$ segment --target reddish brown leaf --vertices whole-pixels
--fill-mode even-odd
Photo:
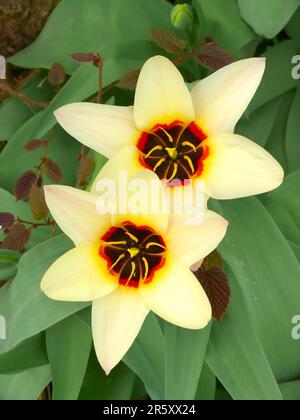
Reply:
[[[26,227],[21,223],[16,223],[10,228],[8,233],[4,239],[0,246],[3,249],[9,249],[21,252],[24,248],[24,247],[30,238],[31,234],[31,230],[26,229]]]
[[[29,200],[28,202],[31,209],[32,214],[35,219],[41,219],[46,217],[49,211],[45,200],[45,197],[43,189],[34,184],[31,189],[29,196]]]
[[[150,31],[149,32],[154,42],[160,47],[166,51],[172,54],[177,54],[181,52],[186,46],[186,42],[178,37],[175,33],[158,29],[150,29]]]
[[[44,141],[43,140],[35,139],[31,139],[25,144],[24,149],[28,151],[34,151],[40,148],[44,145]]]
[[[10,227],[14,222],[15,217],[14,216],[12,213],[6,212],[1,212],[0,215],[0,228],[2,229],[6,229],[10,228]]]
[[[235,61],[233,57],[219,46],[216,42],[211,39],[207,39],[202,46],[201,51],[199,55],[199,60],[201,64],[205,67],[209,69],[215,70],[215,71]]]
[[[94,168],[94,164],[93,160],[91,156],[87,155],[88,156],[83,156],[80,161],[77,173],[77,186],[84,186],[93,172]]]
[[[74,53],[70,55],[72,59],[78,62],[82,62],[80,63],[87,62],[93,62],[94,60],[95,54],[93,53]]]
[[[55,63],[49,71],[48,74],[48,80],[50,84],[56,87],[57,87],[61,86],[64,82],[66,78],[66,76],[64,68],[59,63]]]
[[[0,280],[0,288],[4,286],[6,283],[6,281]]]
[[[19,200],[24,198],[27,197],[30,191],[32,186],[36,181],[37,178],[35,173],[31,170],[26,172],[17,180],[15,187],[15,191],[16,199]]]
[[[208,297],[212,307],[212,315],[219,323],[226,312],[229,305],[231,296],[231,292],[227,277],[223,270],[218,267],[205,270],[202,266],[198,271],[194,273],[200,282]]]
[[[205,258],[201,267],[207,270],[211,268],[219,268],[223,269],[224,265],[223,260],[220,254],[217,250],[215,250]]]
[[[47,158],[43,158],[43,163],[41,167],[42,172],[50,179],[54,182],[56,183],[60,183],[63,181],[63,177],[62,172],[58,164],[56,163],[51,159]]]
[[[140,73],[140,69],[135,69],[130,71],[122,77],[119,81],[116,86],[117,86],[124,89],[135,89],[138,79]]]

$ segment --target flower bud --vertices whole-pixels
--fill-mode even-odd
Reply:
[[[183,3],[185,4],[178,4],[174,6],[171,12],[171,21],[174,27],[182,30],[187,29],[192,26],[194,18],[193,13],[193,9],[189,4]]]

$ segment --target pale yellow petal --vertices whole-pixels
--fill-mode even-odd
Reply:
[[[121,286],[111,294],[94,302],[92,309],[92,328],[95,348],[99,362],[107,374],[118,364],[131,346],[139,332],[142,325],[149,311],[142,301],[137,290],[129,287]]]
[[[163,234],[166,230],[168,225],[169,215],[169,210],[168,201],[166,196],[164,187],[154,172],[147,170],[140,170],[129,178],[127,188],[128,194],[121,194],[118,204],[119,211],[112,215],[112,225],[117,226],[127,221],[131,222],[138,226],[148,226],[158,233]]]
[[[192,95],[196,117],[196,121],[204,132],[209,135],[219,132],[233,132],[236,124],[246,109],[254,95],[261,81],[265,67],[265,58],[251,58],[249,59],[241,60],[224,67],[196,84],[192,90]]]
[[[264,193],[272,190],[276,188],[282,183],[284,174],[282,167],[266,150],[244,137],[232,134],[220,134],[211,137],[205,141],[209,147],[210,153],[206,163],[206,169],[204,175],[205,186],[207,194],[214,198],[221,199],[231,199]]]
[[[157,271],[151,283],[145,284],[141,284],[139,291],[146,305],[158,315],[169,322],[184,328],[195,329],[200,329],[205,327],[211,319],[211,305],[202,287],[199,282],[186,265],[176,256],[168,253],[164,267]]]
[[[138,128],[142,130],[148,130],[158,124],[167,124],[177,120],[185,122],[193,121],[194,117],[194,113],[192,101],[189,91],[180,73],[170,60],[161,56],[156,56],[151,58],[144,64],[139,77],[137,85],[134,106],[134,119]]]
[[[120,184],[124,185],[128,179],[134,175],[138,171],[142,169],[143,167],[139,159],[140,153],[135,146],[127,146],[116,153],[112,158],[108,160],[99,172],[95,179],[91,188],[91,192],[98,194],[103,191],[107,189],[110,184],[115,183],[116,186]]]
[[[52,215],[55,220],[66,235],[76,244],[84,242],[93,242],[101,237],[104,232],[109,228],[111,219],[109,215],[100,214],[97,209],[97,196],[91,193],[66,186],[51,185],[44,187],[46,201]]]
[[[60,108],[55,112],[55,116],[60,125],[72,136],[85,145],[107,157],[111,157],[115,153],[121,148],[131,144],[135,144],[139,136],[138,130],[136,128],[133,119],[132,107],[122,107],[118,106],[89,103],[73,103]]]
[[[98,254],[98,246],[87,244],[80,244],[62,256],[52,264],[42,279],[41,286],[42,291],[51,299],[62,301],[90,301],[98,299],[110,293],[118,287],[118,282],[112,275],[108,273],[106,263]]]
[[[219,244],[226,234],[228,223],[225,219],[214,212],[206,210],[204,214],[204,220],[199,224],[191,224],[186,216],[171,216],[168,229],[166,236],[168,249],[181,258],[189,267],[201,260],[213,251]]]

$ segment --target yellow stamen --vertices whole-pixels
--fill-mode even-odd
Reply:
[[[154,173],[158,167],[165,161],[165,158],[161,158],[157,163],[153,169]]]
[[[131,273],[128,279],[127,284],[129,283],[129,282],[132,278],[134,274],[136,269],[136,265],[135,262],[131,261],[131,268],[132,266],[131,271]]]
[[[129,236],[130,238],[136,242],[138,242],[138,237],[137,239],[134,235],[127,231],[125,231],[125,234]]]
[[[154,146],[145,156],[145,158],[149,157],[155,150],[162,150],[163,148],[162,146],[158,145],[156,146]]]
[[[197,150],[197,148],[192,143],[188,141],[184,141],[182,144],[182,146],[188,146],[192,148],[195,153]]]
[[[177,173],[178,168],[178,164],[176,163],[174,163],[174,165],[173,172],[171,176],[168,180],[168,182],[172,181],[175,177]]]
[[[192,172],[192,175],[195,171],[195,169],[191,159],[189,159],[191,158],[185,155],[184,158],[188,163]]]
[[[140,250],[138,248],[132,247],[133,248],[129,248],[128,251],[130,255],[131,258],[133,258],[137,255],[139,254]]]
[[[145,268],[145,274],[143,280],[144,282],[147,279],[149,271],[149,267],[147,259],[144,257],[143,256],[142,260],[144,264]]]
[[[112,245],[125,245],[128,243],[125,241],[104,241],[105,244]]]
[[[125,256],[125,254],[121,254],[118,258],[112,265],[109,269],[110,272]]]
[[[169,141],[172,143],[173,143],[173,138],[172,137],[164,128],[160,127],[159,127],[166,135],[167,136]]]
[[[163,245],[155,242],[148,242],[150,243],[146,244],[146,249],[148,249],[152,246],[155,246],[160,247],[164,249],[165,249],[167,248]]]
[[[165,149],[167,152],[170,158],[174,160],[177,158],[178,154],[177,150],[175,149],[177,148],[172,148],[166,147]]]

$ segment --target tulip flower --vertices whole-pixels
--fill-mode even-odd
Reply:
[[[95,348],[100,363],[107,374],[123,357],[133,342],[150,310],[166,320],[181,327],[193,329],[200,329],[205,327],[211,319],[211,308],[210,303],[203,289],[189,267],[215,249],[224,236],[227,228],[227,223],[222,217],[211,211],[206,210],[203,223],[198,225],[186,225],[183,217],[170,215],[162,211],[155,215],[144,211],[119,214],[99,213],[99,195],[65,186],[45,186],[46,201],[53,216],[61,228],[74,242],[75,247],[55,261],[44,275],[41,284],[42,291],[51,299],[62,301],[92,301],[92,326]],[[149,171],[143,171],[141,176],[147,183],[154,175]],[[143,192],[146,201],[150,190],[146,187]]]
[[[161,56],[155,56],[147,61],[142,68],[137,84],[134,107],[126,107],[87,103],[75,103],[64,106],[55,112],[57,120],[68,133],[84,144],[112,160],[108,165],[113,166],[115,174],[121,170],[135,171],[141,168],[146,168],[155,172],[160,179],[167,180],[168,185],[175,187],[175,180],[183,185],[183,180],[188,180],[192,183],[200,179],[204,185],[206,195],[218,199],[232,199],[267,192],[279,186],[283,179],[283,170],[277,161],[263,148],[242,136],[234,134],[235,125],[244,112],[259,86],[265,67],[265,58],[252,58],[234,62],[195,84],[190,93],[178,69],[168,59]]]

